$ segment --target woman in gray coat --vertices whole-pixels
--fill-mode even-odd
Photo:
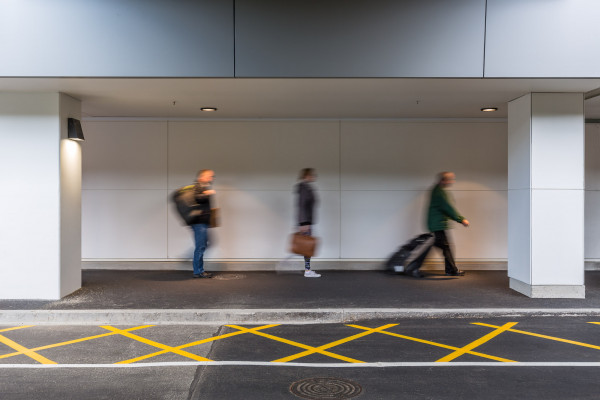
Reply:
[[[300,232],[307,235],[311,235],[312,231],[312,226],[315,222],[315,207],[317,202],[317,198],[312,184],[316,179],[316,174],[314,168],[305,168],[301,170],[299,178],[300,180],[296,186],[297,202],[297,220]],[[305,268],[304,277],[317,278],[321,276],[311,269],[310,262],[310,257],[304,257],[305,263]]]

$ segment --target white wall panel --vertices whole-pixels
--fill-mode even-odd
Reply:
[[[190,258],[193,246],[191,231],[179,222],[167,197],[177,187],[191,182],[199,168],[214,168],[216,172],[217,203],[222,213],[222,226],[214,230],[214,245],[207,253],[207,259],[281,258],[286,255],[288,236],[294,225],[294,197],[292,190],[299,168],[314,166],[320,175],[316,184],[321,201],[318,211],[319,219],[315,233],[324,240],[318,258],[385,258],[403,242],[424,231],[427,194],[438,171],[448,168],[458,173],[458,182],[453,188],[457,207],[473,224],[468,230],[458,226],[453,233],[458,258],[467,259],[506,259],[506,141],[506,123],[382,122],[292,121],[224,121],[204,122],[200,121],[148,122],[93,122],[92,141],[85,143],[85,149],[98,164],[88,163],[84,175],[105,168],[101,160],[112,163],[110,141],[102,135],[126,136],[131,131],[131,140],[121,141],[118,153],[123,160],[130,154],[140,162],[151,158],[152,164],[145,168],[123,165],[124,180],[115,172],[110,179],[94,180],[101,190],[85,189],[84,194],[84,258],[109,258],[171,259]],[[152,190],[123,190],[124,182],[142,182]],[[160,159],[168,136],[168,161],[160,168],[156,158]],[[148,227],[140,232],[139,219],[149,216]],[[137,145],[148,132],[153,143]],[[154,179],[146,173],[150,170],[157,171]],[[168,185],[164,177],[168,170]],[[94,140],[105,144],[96,146]],[[342,170],[340,174],[340,149]]]
[[[577,93],[567,94],[563,93],[533,93],[531,148],[531,177],[532,187],[542,189],[546,188],[577,189],[584,189],[584,136],[583,93]]]
[[[167,155],[166,122],[141,121],[135,122],[131,121],[111,122],[94,121],[83,123],[84,135],[86,139],[83,145],[83,167],[85,171],[82,184],[84,189],[165,189],[167,181]]]
[[[600,3],[596,0],[555,1],[537,0],[487,0],[486,38],[485,53],[485,77],[600,77],[598,66],[600,62],[600,52],[592,50],[597,48],[597,22],[600,17]]]
[[[81,143],[68,139],[68,118],[81,119],[81,102],[65,94],[59,94],[60,106],[60,183],[60,197],[61,201],[60,210],[60,229],[61,241],[60,256],[60,297],[65,296],[80,288],[82,280],[81,275],[81,241],[82,237],[81,224],[82,154]]]
[[[582,210],[584,206],[584,190],[532,190],[532,220],[533,232],[531,237],[532,245],[532,285],[584,285],[584,224],[582,212],[569,212],[569,210]]]
[[[0,136],[2,143],[0,147],[0,185],[2,192],[0,199],[0,298],[5,299],[58,299],[60,280],[60,181],[59,177],[60,163],[60,147],[59,94],[0,93]],[[32,192],[33,187],[36,195],[20,195]]]
[[[482,77],[485,21],[485,0],[480,0],[373,0],[369,1],[351,0],[308,1],[304,0],[237,0],[235,4],[236,12],[236,75],[242,77]]]
[[[527,284],[532,284],[531,269],[531,189],[516,189],[508,191],[508,230],[509,234],[507,238],[508,242],[508,254],[509,258],[508,267],[508,276]]]
[[[342,258],[361,258],[374,259],[387,257],[401,245],[421,233],[427,232],[426,223],[429,191],[343,191],[342,196]],[[455,250],[455,257],[465,259],[506,259],[506,238],[507,200],[505,191],[450,191],[457,210],[471,222],[471,226],[467,230],[459,224],[451,223],[453,230],[450,234]],[[441,252],[433,250],[429,257],[441,260]]]
[[[585,197],[585,258],[598,260],[600,257],[600,124],[586,124],[585,149],[585,184],[586,188]]]
[[[425,212],[426,192],[418,191],[346,191],[342,191],[341,252],[341,258],[355,258],[378,259],[386,258],[405,242],[420,233],[426,232],[424,220]]]
[[[188,77],[201,76],[214,77],[233,76],[234,69],[233,56],[233,1],[213,0],[126,0],[81,1],[77,0],[30,0],[26,1],[0,1],[0,51],[3,55],[0,65],[0,76],[79,76]]]
[[[596,190],[586,190],[585,195],[585,258],[589,259],[600,260],[600,191]]]
[[[585,258],[598,260],[600,257],[600,124],[586,124],[585,129],[585,186],[586,190],[585,195]]]
[[[470,226],[466,228],[456,222],[450,222],[454,228],[452,232],[456,250],[455,257],[465,259],[507,259],[507,244],[508,196],[507,191],[498,191],[482,190],[480,191],[451,191],[456,209],[469,220]]]
[[[82,190],[82,206],[82,258],[100,259],[105,258],[125,259],[129,258],[138,259],[167,259],[167,190]]]
[[[427,122],[417,123],[395,122],[343,122],[341,143],[342,165],[341,181],[343,190],[427,190],[433,185],[437,174],[442,171],[454,171],[457,175],[456,190],[507,190],[507,127],[505,123],[443,123]]]
[[[290,189],[289,191],[219,191],[216,196],[221,215],[221,226],[210,231],[212,245],[206,253],[207,258],[275,259],[286,257],[289,244],[289,236],[294,229],[295,220],[294,197]],[[339,258],[340,239],[339,234],[339,191],[318,191],[319,203],[317,209],[317,222],[314,228],[314,235],[321,237],[322,244],[315,258]],[[191,258],[193,250],[193,236],[189,227],[183,226],[171,207],[169,219],[169,258]]]
[[[585,133],[585,188],[589,190],[600,190],[600,124],[586,124]]]
[[[516,189],[529,189],[531,185],[531,94],[528,94],[512,101],[508,105],[509,120],[508,123],[508,186],[509,190]]]
[[[339,122],[277,122],[169,122],[169,188],[173,189],[189,183],[194,180],[199,169],[207,168],[214,169],[216,174],[215,185],[216,189],[235,190],[272,190],[287,191],[296,181],[300,169],[307,167],[316,168],[319,178],[319,187],[323,190],[337,190],[339,186]]]

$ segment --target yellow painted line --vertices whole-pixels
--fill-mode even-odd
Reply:
[[[20,326],[9,328],[1,329],[0,332],[3,332],[15,330],[26,328],[32,327],[36,325],[29,325],[27,326]]]
[[[50,360],[25,347],[2,335],[0,335],[0,343],[3,343],[12,348],[42,364],[56,364],[56,362]]]
[[[354,340],[377,332],[388,328],[399,324],[389,324],[376,328],[370,329],[364,332],[327,344],[307,350],[307,351],[276,360],[273,362],[287,362],[298,359],[317,352],[321,353],[323,350],[343,344]],[[355,360],[350,362],[363,362],[361,361]]]
[[[459,348],[457,347],[435,342],[408,336],[394,333],[387,331],[379,331],[379,333],[408,340],[430,345],[447,349],[454,350],[459,350]],[[468,351],[465,353],[477,356],[503,362],[516,362],[513,360],[507,359],[486,354],[473,351]],[[364,327],[357,325],[350,324],[346,326],[353,327],[359,329],[368,330],[371,328]]]
[[[362,361],[343,356],[330,352],[317,348],[283,338],[272,335],[266,334],[262,332],[249,332],[250,330],[246,328],[235,325],[225,325],[227,326],[267,338],[294,346],[309,350],[311,350],[311,354],[313,353],[317,353],[348,362],[353,363],[362,363]],[[286,362],[281,359],[272,361],[273,362]]]
[[[513,329],[508,329],[507,331],[518,333],[531,336],[538,337],[550,340],[562,342],[584,347],[596,349],[600,350],[600,346],[593,345],[581,342],[574,341],[551,336],[545,335],[524,331]],[[474,324],[488,327],[497,328],[497,326],[483,323],[472,323]]]
[[[594,324],[600,325],[600,322],[589,322],[587,323]]]
[[[196,341],[175,347],[175,349],[181,349],[201,344],[223,339],[263,329],[266,329],[272,327],[280,325],[278,324],[274,324],[270,325],[266,325],[249,329],[249,332],[239,331],[233,332],[226,334]],[[131,359],[122,361],[117,364],[126,364],[133,363],[150,358],[163,354],[170,352],[169,350],[162,350],[157,352],[138,357]]]
[[[29,350],[36,351],[43,350],[51,348],[59,347],[67,345],[86,341],[104,337],[116,335],[119,334],[116,332],[111,332],[88,337],[67,341],[48,345],[37,347]],[[155,325],[146,325],[144,326],[140,326],[126,329],[125,331],[132,331],[147,328]],[[19,355],[24,353],[20,352],[9,353],[11,354],[0,355],[0,359],[6,358]]]
[[[517,324],[517,322],[511,322],[507,323],[484,336],[476,340],[436,361],[439,362],[449,362],[455,359],[481,345],[489,341],[500,334],[508,330]]]
[[[111,326],[100,326],[103,328],[117,333],[121,335],[148,345],[163,349],[168,351],[197,361],[213,361],[206,358],[185,351],[153,341],[131,333]],[[124,362],[119,362],[115,364],[120,364]]]

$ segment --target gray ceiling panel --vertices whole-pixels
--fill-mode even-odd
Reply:
[[[600,0],[552,1],[546,0],[488,0],[487,12],[485,77],[564,78],[593,78],[600,77],[600,47],[598,38],[600,13]]]
[[[34,0],[0,2],[0,52],[2,59],[0,66],[0,76],[82,77],[233,77],[233,0]]]
[[[373,0],[369,1],[359,0],[236,0],[236,76],[241,77],[482,77],[485,18],[485,0]]]

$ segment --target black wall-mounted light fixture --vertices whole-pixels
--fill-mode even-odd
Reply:
[[[68,138],[72,140],[79,141],[83,141],[85,140],[82,129],[80,120],[72,118],[68,118]]]

